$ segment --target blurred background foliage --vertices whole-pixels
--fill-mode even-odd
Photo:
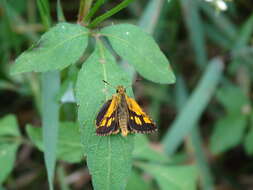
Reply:
[[[198,189],[253,189],[253,115],[251,106],[252,102],[252,64],[253,52],[252,43],[253,21],[253,2],[248,0],[213,1],[195,0],[140,0],[132,2],[128,7],[101,24],[108,25],[115,23],[130,23],[138,25],[152,35],[170,61],[178,81],[173,85],[159,85],[143,80],[134,84],[135,96],[139,103],[148,111],[159,127],[159,133],[150,136],[150,143],[144,138],[140,138],[137,142],[146,145],[134,151],[134,167],[126,189],[159,189],[169,189],[165,182],[174,174],[191,178],[195,178],[191,169],[184,173],[184,168],[166,168],[154,166],[153,162],[168,162],[183,166],[188,163],[195,163],[198,169]],[[28,123],[37,126],[41,124],[40,115],[40,89],[39,74],[35,73],[13,76],[9,75],[9,70],[16,57],[33,44],[46,29],[42,23],[35,0],[0,0],[0,118],[0,182],[4,181],[3,189],[47,189],[46,172],[42,154],[36,147],[43,151],[40,128],[35,128],[30,125],[26,127]],[[78,130],[69,132],[64,126],[70,125],[74,128],[77,116],[76,107],[71,90],[75,84],[78,68],[70,67],[61,72],[62,85],[60,93],[61,101],[60,117],[62,126],[59,132],[59,142],[74,152],[72,156],[65,153],[66,149],[58,149],[57,154],[58,161],[55,184],[58,189],[92,189],[91,180],[87,167],[82,163],[81,143],[73,147],[63,144],[72,140],[65,135],[71,133],[78,141],[79,137]],[[61,4],[66,21],[76,23],[79,1],[62,0]],[[107,0],[95,15],[100,15],[116,5],[121,1]],[[50,1],[52,22],[57,24],[57,1]],[[138,159],[150,160],[147,164],[141,163]],[[127,71],[131,72],[131,68],[126,67]],[[1,163],[5,163],[7,167],[3,167]],[[160,174],[165,172],[168,177]],[[175,180],[178,185],[182,182]],[[151,175],[157,180],[154,182]]]

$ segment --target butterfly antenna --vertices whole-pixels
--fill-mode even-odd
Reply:
[[[102,80],[104,83],[111,87],[116,89],[117,88],[113,86],[108,82],[104,80]]]
[[[102,80],[104,83],[110,86],[112,85],[108,82],[104,80]]]

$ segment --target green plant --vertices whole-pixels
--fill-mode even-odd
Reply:
[[[136,1],[128,0],[114,1],[96,0],[81,0],[79,5],[76,1],[18,0],[0,0],[0,169],[0,189],[24,189],[47,188],[45,181],[47,176],[50,188],[67,190],[74,189],[141,189],[145,190],[160,189],[199,189],[210,190],[218,188],[251,189],[252,185],[244,179],[251,178],[252,168],[252,100],[252,33],[253,29],[252,2],[243,0],[222,2],[227,6],[227,11],[218,10],[218,3],[223,0],[208,2],[201,0],[142,0]],[[108,137],[99,137],[95,135],[94,119],[101,105],[115,93],[115,89],[104,84],[101,80],[106,80],[114,86],[121,84],[127,87],[127,95],[134,96],[157,124],[158,132],[148,136],[142,135],[130,135],[126,138],[116,135]],[[169,68],[168,56],[177,77],[177,82],[171,86],[166,84],[174,82],[174,75]],[[134,93],[131,87],[138,75],[142,76],[143,80],[135,84]]]
[[[51,28],[50,27],[52,22],[49,15],[49,5],[47,1],[37,0],[39,11],[44,25],[48,31],[41,36],[40,40],[28,50],[23,53],[17,58],[15,63],[11,70],[11,74],[18,74],[26,72],[42,72],[42,85],[41,89],[42,97],[41,113],[42,119],[42,133],[39,128],[27,127],[27,131],[30,137],[39,149],[44,151],[45,158],[50,186],[53,190],[53,178],[56,158],[74,162],[80,161],[80,155],[86,155],[88,165],[92,178],[93,184],[95,189],[122,189],[126,186],[127,178],[130,174],[132,154],[134,142],[134,135],[130,135],[125,138],[118,135],[116,136],[100,137],[94,135],[95,131],[94,122],[95,116],[101,104],[113,94],[115,89],[104,86],[102,80],[109,81],[113,86],[120,85],[129,86],[131,83],[131,78],[116,62],[111,50],[104,39],[107,38],[115,52],[125,60],[132,64],[136,71],[145,78],[160,83],[167,84],[175,82],[175,78],[170,68],[168,61],[158,47],[152,37],[136,26],[128,24],[122,24],[105,27],[99,30],[93,30],[99,23],[128,5],[131,1],[124,1],[108,12],[92,20],[91,18],[103,1],[98,1],[91,7],[92,1],[81,1],[79,11],[78,24],[71,24],[62,22]],[[75,63],[81,58],[83,54],[90,46],[93,50],[89,52],[90,56],[83,58],[82,68],[78,71],[76,85],[75,89],[78,107],[78,120],[82,130],[81,137],[83,144],[77,142],[68,150],[68,142],[79,134],[74,132],[75,125],[70,123],[62,123],[58,129],[60,105],[55,96],[60,93],[61,86],[60,77],[60,71],[66,68],[69,70],[76,67]],[[147,147],[147,152],[137,153],[137,157],[142,157],[150,159],[148,151],[153,151]],[[58,14],[63,18],[60,6],[58,3]],[[94,40],[88,46],[88,40],[91,36]],[[128,93],[133,96],[132,89],[128,88]],[[142,146],[148,146],[145,140]],[[73,155],[69,159],[68,151]],[[76,155],[73,149],[76,146]],[[161,157],[162,160],[166,159]]]

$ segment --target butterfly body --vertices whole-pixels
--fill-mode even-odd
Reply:
[[[155,131],[157,128],[153,122],[146,113],[142,111],[142,110],[136,101],[132,98],[128,97],[123,86],[118,86],[117,89],[116,94],[112,96],[112,99],[108,100],[101,109],[97,116],[96,121],[96,134],[100,136],[104,136],[112,134],[116,134],[121,131],[122,136],[126,136],[130,133],[149,133]]]

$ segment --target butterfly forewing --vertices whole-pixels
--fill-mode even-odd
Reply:
[[[117,110],[117,100],[116,98],[112,98],[112,99],[107,101],[103,106],[99,112],[96,119],[96,125],[97,129],[96,130],[96,134],[100,136],[104,136],[112,134],[117,134],[115,133],[119,132],[119,127],[118,122],[116,108]]]

